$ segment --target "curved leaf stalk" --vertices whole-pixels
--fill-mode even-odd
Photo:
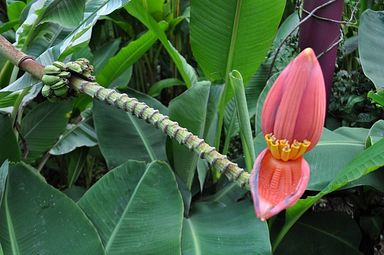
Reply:
[[[114,90],[104,88],[97,83],[86,81],[78,77],[74,77],[70,80],[73,88],[92,97],[113,105],[118,108],[131,113],[137,117],[145,120],[154,126],[159,128],[165,133],[173,139],[176,139],[179,143],[184,145],[198,153],[201,158],[205,158],[210,164],[224,174],[231,180],[236,182],[242,187],[249,189],[249,173],[246,172],[236,164],[228,160],[227,157],[217,152],[215,148],[206,143],[204,140],[193,134],[186,129],[181,127],[177,122],[170,120],[168,116],[162,114],[157,110],[150,107],[143,102],[139,102],[136,98],[132,98],[125,94],[119,93]],[[13,64],[17,66],[31,74],[35,77],[41,79],[44,73],[44,67],[18,50],[2,36],[0,34],[0,54],[7,59]]]

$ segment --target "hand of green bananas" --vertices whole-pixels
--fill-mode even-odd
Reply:
[[[66,63],[55,61],[50,65],[45,66],[42,81],[44,85],[42,89],[42,95],[47,98],[51,100],[58,98],[64,98],[71,94],[72,90],[69,85],[69,80],[71,77],[73,75],[86,80],[91,81],[95,81],[95,79],[92,75],[93,67],[86,58],[80,58],[78,60]]]

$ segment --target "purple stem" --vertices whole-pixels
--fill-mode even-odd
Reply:
[[[300,25],[299,40],[299,45],[302,50],[308,47],[312,48],[316,55],[322,54],[319,58],[319,62],[322,69],[326,88],[327,102],[329,102],[329,96],[330,96],[333,79],[333,75],[335,67],[338,44],[334,45],[340,39],[340,22],[342,18],[344,0],[338,0],[316,11],[312,17],[311,17],[305,22]],[[317,7],[329,1],[330,0],[305,0],[304,3],[303,18],[305,18],[308,14],[310,12]]]

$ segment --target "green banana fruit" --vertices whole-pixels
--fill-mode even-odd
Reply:
[[[63,79],[62,79],[56,83],[52,85],[51,84],[51,89],[56,90],[62,87],[67,85],[68,83]]]
[[[50,74],[54,75],[55,74],[59,74],[61,71],[61,69],[53,65],[48,65],[44,67],[44,73],[50,75]]]
[[[71,73],[66,71],[65,71],[63,72],[62,72],[59,74],[57,75],[61,78],[70,78],[71,77]]]
[[[67,70],[67,65],[65,63],[58,61],[54,61],[52,64],[58,68],[62,70]]]
[[[44,85],[42,89],[42,95],[48,98],[49,101],[54,102],[60,98],[68,96],[68,94],[76,94],[76,91],[70,89],[69,85],[69,78],[76,73],[81,77],[90,81],[94,81],[95,79],[92,75],[94,68],[87,59],[81,57],[80,59],[66,63],[63,63],[58,61],[54,61],[51,65],[47,65],[44,69],[44,74],[42,78]]]
[[[51,95],[52,91],[49,86],[45,85],[44,85],[41,92],[44,97],[49,97]]]
[[[61,78],[57,76],[51,75],[43,75],[42,80],[44,84],[50,86],[62,80],[61,79]]]
[[[67,65],[68,69],[74,72],[79,73],[81,74],[83,70],[82,69],[81,65],[75,62],[68,62]]]
[[[63,86],[63,87],[53,90],[54,94],[59,97],[63,97],[67,96],[69,88],[67,86]]]

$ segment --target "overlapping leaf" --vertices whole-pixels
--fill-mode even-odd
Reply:
[[[193,67],[189,65],[185,59],[174,47],[168,39],[161,27],[156,21],[143,6],[141,1],[136,0],[132,0],[129,4],[125,6],[125,7],[130,14],[134,16],[138,19],[150,30],[155,33],[158,38],[161,42],[164,47],[177,67],[179,72],[187,86],[187,87],[191,87],[193,85],[197,82],[197,76]]]
[[[17,164],[10,167],[8,174],[7,186],[1,207],[0,226],[0,241],[5,254],[29,255],[32,254],[55,254],[59,255],[76,254],[90,254],[101,255],[105,253],[99,237],[95,229],[86,216],[75,203],[61,192],[46,184],[42,177],[38,175],[36,170],[24,164]]]
[[[55,155],[62,155],[70,152],[77,148],[82,146],[91,147],[95,146],[97,143],[97,139],[95,131],[91,126],[86,123],[91,119],[91,113],[87,112],[84,115],[84,119],[80,122],[75,125],[72,124],[68,125],[66,130],[60,137],[60,138],[50,151],[50,154]]]
[[[191,44],[195,58],[203,70],[206,76],[212,80],[225,80],[228,73],[232,70],[238,70],[243,76],[245,84],[247,83],[258,67],[263,60],[273,39],[282,15],[286,1],[281,1],[255,0],[251,1],[233,0],[224,1],[216,0],[191,1]]]
[[[68,114],[72,108],[72,102],[70,100],[53,103],[46,101],[36,107],[23,118],[21,131],[26,143],[28,160],[34,160],[36,159],[51,148],[59,138],[60,134],[64,131],[68,120]]]
[[[202,204],[200,209],[192,213],[189,218],[184,219],[183,226],[182,249],[183,254],[189,255],[204,254],[219,254],[223,255],[242,254],[270,254],[272,249],[270,248],[268,228],[265,222],[262,222],[255,217],[251,201],[243,201],[238,203],[234,203],[224,207],[216,206],[213,204]]]
[[[155,254],[164,255],[180,253],[183,206],[182,201],[175,178],[171,170],[164,162],[154,162],[146,166],[143,162],[128,161],[107,174],[84,195],[78,203],[94,224],[99,232],[106,250],[106,254]]]
[[[6,115],[0,114],[0,166],[7,159],[11,161],[19,161],[20,159],[20,150],[14,133],[12,127],[12,125],[10,117]]]
[[[354,220],[347,215],[339,214],[332,212],[312,213],[304,215],[295,225],[280,245],[274,254],[280,255],[281,254],[287,255],[300,254],[304,249],[306,254],[322,254],[355,255],[362,254],[359,250],[359,246],[361,239],[361,235],[359,227]],[[305,236],[305,242],[299,242],[299,245],[293,245],[298,241],[297,236]]]
[[[384,48],[383,44],[384,36],[384,11],[380,11],[366,10],[361,16],[358,40],[360,59],[365,75],[372,80],[376,87],[377,88],[384,88],[384,76],[382,66],[382,61],[384,57]]]

